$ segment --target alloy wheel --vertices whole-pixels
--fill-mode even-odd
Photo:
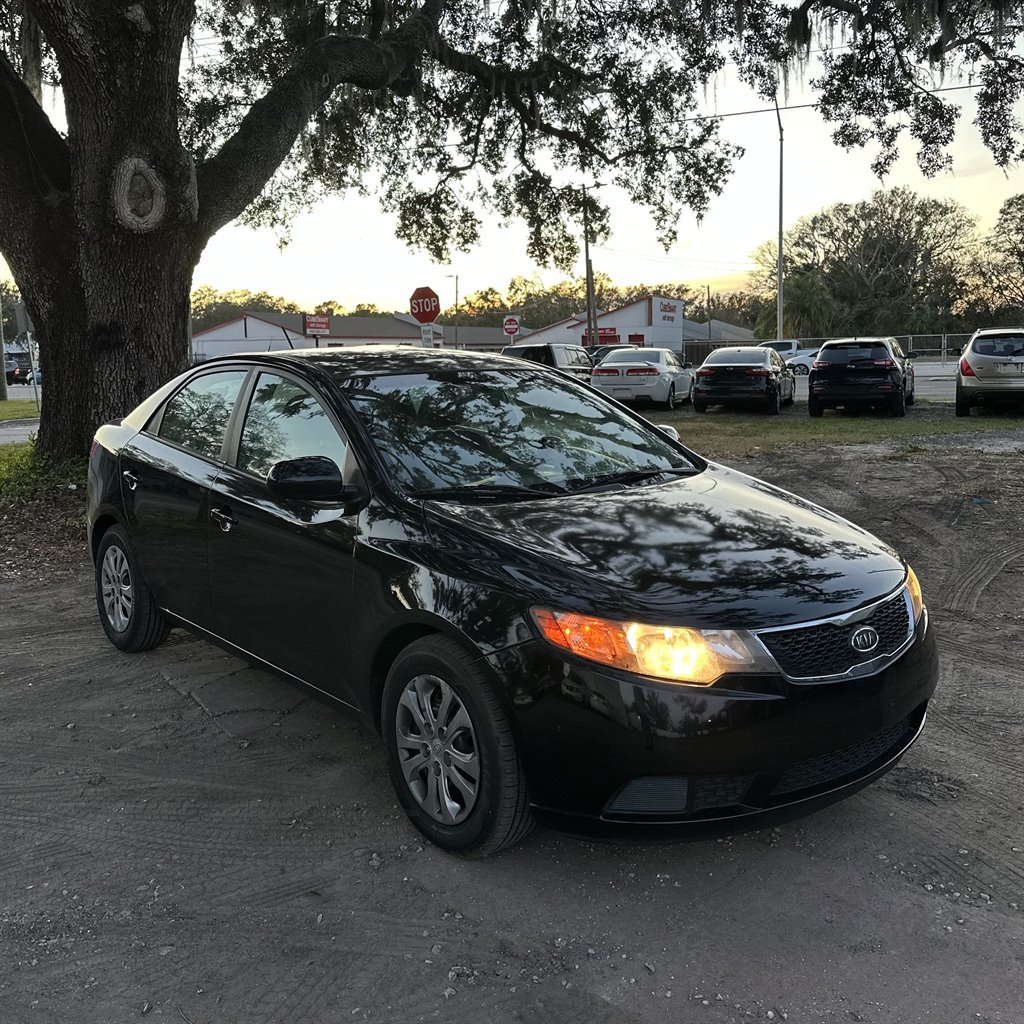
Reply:
[[[124,551],[114,543],[107,548],[104,555],[101,570],[102,603],[108,620],[112,628],[119,632],[127,630],[131,620],[134,598],[134,590],[129,565]]]
[[[476,805],[480,789],[481,762],[479,745],[473,723],[465,706],[453,688],[441,678],[433,675],[418,675],[407,683],[397,706],[395,720],[397,752],[403,778],[416,801],[431,818],[444,825],[455,825],[465,820]]]

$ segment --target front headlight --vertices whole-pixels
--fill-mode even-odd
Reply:
[[[924,607],[922,592],[918,579],[912,568],[908,564],[907,569],[907,587],[911,602],[913,614],[913,620],[915,624],[920,620]]]
[[[609,620],[580,614],[533,608],[532,614],[537,626],[548,641],[583,658],[616,668],[662,679],[699,686],[709,686],[726,673],[772,672],[776,670],[752,636],[744,631],[724,630],[705,630]]]

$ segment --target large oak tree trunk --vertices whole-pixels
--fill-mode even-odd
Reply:
[[[178,66],[182,43],[194,13],[192,2],[115,5],[96,0],[83,19],[80,8],[73,33],[60,23],[60,3],[39,17],[61,63],[69,129],[65,147],[46,135],[27,99],[9,85],[15,115],[27,124],[28,163],[38,165],[48,191],[40,204],[29,195],[23,212],[14,211],[14,229],[4,243],[10,265],[35,325],[44,382],[44,406],[37,446],[43,456],[66,457],[85,453],[98,424],[127,414],[141,398],[188,365],[189,294],[193,269],[203,244],[198,231],[198,194],[194,164],[179,140],[177,117]],[[48,146],[54,157],[49,166],[38,157]]]

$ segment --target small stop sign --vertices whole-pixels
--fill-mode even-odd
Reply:
[[[430,324],[438,317],[440,310],[439,296],[430,287],[419,287],[412,294],[410,300],[410,313],[420,324]]]

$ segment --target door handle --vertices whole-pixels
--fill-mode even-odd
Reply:
[[[130,491],[135,491],[139,483],[139,477],[133,472],[129,470],[125,470],[121,473],[128,487]]]
[[[229,509],[213,508],[210,512],[210,517],[219,524],[220,528],[223,532],[229,532],[233,525],[237,524],[237,519],[232,515]]]

